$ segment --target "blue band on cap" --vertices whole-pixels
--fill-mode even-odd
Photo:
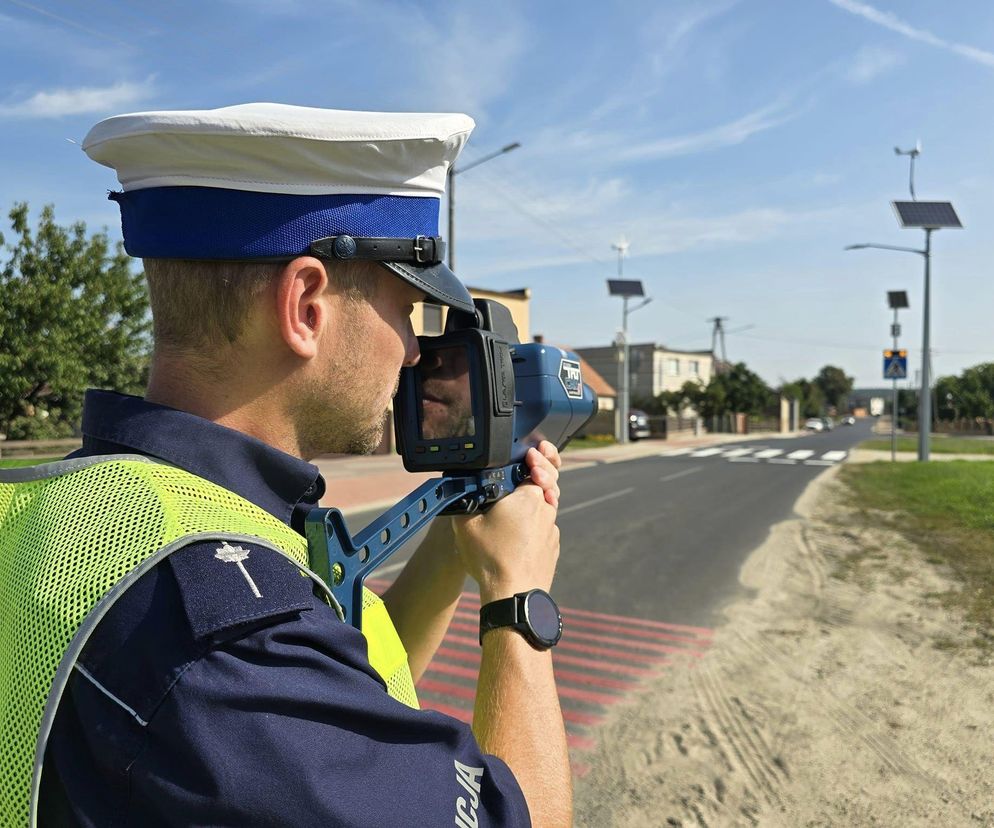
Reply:
[[[304,254],[313,240],[345,233],[356,236],[393,237],[438,236],[439,198],[383,195],[295,195],[197,187],[159,187],[110,194],[121,208],[125,248],[130,256],[153,258],[232,259],[294,256]]]

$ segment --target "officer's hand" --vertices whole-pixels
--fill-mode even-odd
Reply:
[[[562,462],[558,449],[550,441],[542,441],[537,448],[529,449],[525,457],[525,464],[529,470],[531,482],[542,488],[547,503],[558,508],[560,492],[558,485],[559,470]]]
[[[559,553],[559,530],[555,523],[556,509],[546,501],[546,492],[539,485],[524,485],[496,503],[487,513],[453,519],[457,550],[467,572],[480,586],[481,600],[485,603],[536,588],[548,590],[551,585]]]

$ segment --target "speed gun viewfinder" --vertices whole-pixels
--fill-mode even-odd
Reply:
[[[443,335],[418,337],[421,358],[417,366],[403,369],[395,402],[395,431],[398,450],[408,471],[470,472],[502,467],[522,460],[528,449],[545,438],[561,449],[597,412],[597,396],[583,381],[578,355],[543,343],[519,343],[517,331],[507,307],[495,301],[475,299],[476,314],[450,309]]]

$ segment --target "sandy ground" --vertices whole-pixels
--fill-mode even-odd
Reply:
[[[947,646],[967,641],[970,631],[929,596],[954,588],[954,583],[896,534],[886,529],[849,530],[834,469],[814,481],[797,504],[798,518],[777,525],[764,545],[751,555],[740,574],[749,595],[729,607],[712,649],[694,664],[669,670],[626,705],[616,705],[589,760],[591,771],[576,786],[576,825],[587,826],[941,826],[994,825],[994,667],[982,665],[974,650]]]

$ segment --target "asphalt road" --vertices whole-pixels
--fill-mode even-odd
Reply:
[[[657,456],[572,470],[561,477],[560,529],[562,551],[553,593],[561,606],[665,622],[711,627],[718,623],[718,610],[741,590],[737,573],[749,553],[764,541],[773,525],[791,516],[794,503],[810,481],[844,458],[854,445],[870,436],[871,421],[864,420],[851,427],[837,427],[831,432],[800,437],[753,440],[670,456]],[[353,533],[376,516],[372,512],[350,516],[348,525]],[[394,569],[410,553],[405,548],[380,573]],[[661,455],[669,451],[665,442],[659,442]]]
[[[730,444],[678,456],[657,457],[572,471],[563,478],[559,522],[562,534],[562,551],[555,586],[556,599],[565,605],[654,620],[714,627],[717,610],[739,592],[738,573],[748,554],[764,541],[773,525],[792,516],[794,504],[806,485],[836,460],[822,460],[825,455],[842,458],[857,442],[869,438],[871,423],[863,421],[852,427],[839,427],[828,433]]]

